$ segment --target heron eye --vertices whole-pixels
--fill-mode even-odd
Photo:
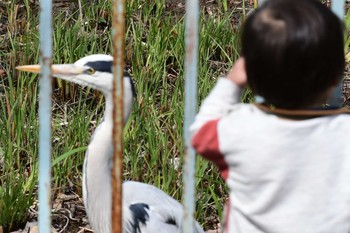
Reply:
[[[95,70],[93,68],[89,68],[85,70],[85,73],[91,75],[95,73]]]

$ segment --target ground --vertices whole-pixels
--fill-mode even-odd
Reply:
[[[91,232],[82,201],[82,197],[75,193],[74,183],[72,183],[71,187],[67,187],[64,193],[60,191],[56,193],[52,211],[53,225],[57,232]],[[184,14],[185,8],[185,1],[168,0],[166,7],[171,14]],[[16,232],[35,232],[35,222],[37,219],[37,202],[29,210],[29,214],[30,216],[28,224],[28,228],[22,231],[20,230]],[[344,105],[350,106],[350,82],[348,68],[345,73],[345,78],[343,92]],[[61,8],[68,12],[77,7],[77,4],[69,0],[54,1],[54,6],[56,10]],[[8,29],[7,26],[7,20],[6,11],[2,12],[5,2],[0,2],[0,35],[5,35]],[[216,1],[210,0],[201,0],[201,8],[208,14],[212,14],[216,12]],[[237,15],[232,15],[234,21],[239,19],[240,10],[242,9],[240,1],[229,0],[228,3],[228,9],[235,9],[238,11]],[[32,0],[30,2],[32,8],[38,8],[38,1]],[[0,60],[0,77],[6,75],[4,70],[1,67],[1,58]],[[19,4],[17,13],[21,15],[21,8],[23,8],[25,4]],[[218,216],[213,217],[213,229],[218,221]],[[252,7],[247,4],[247,11],[252,8]],[[1,93],[1,85],[0,87],[0,95]],[[0,233],[2,233],[1,227],[0,229]]]

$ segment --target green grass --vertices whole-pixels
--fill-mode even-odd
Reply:
[[[165,0],[157,1],[132,0],[127,2],[126,50],[125,55],[126,67],[130,69],[136,83],[137,93],[133,113],[125,129],[125,179],[136,180],[156,185],[180,201],[182,193],[181,167],[177,169],[171,161],[177,158],[182,161],[183,151],[182,133],[183,129],[184,79],[184,20],[183,13],[165,9]],[[18,229],[26,222],[27,211],[37,197],[38,163],[38,82],[37,75],[19,73],[13,68],[17,65],[37,63],[39,54],[38,27],[38,11],[29,0],[14,0],[3,4],[0,10],[0,18],[9,21],[6,33],[0,35],[0,71],[6,72],[0,80],[0,225],[4,227],[5,232]],[[100,93],[60,81],[54,81],[53,128],[53,146],[52,151],[54,163],[52,173],[53,190],[64,190],[68,185],[68,180],[73,183],[78,193],[81,194],[81,173],[85,149],[89,142],[91,133],[101,119],[104,106],[104,100]],[[83,15],[80,15],[77,7],[66,9],[55,8],[54,27],[54,63],[73,62],[83,56],[96,53],[110,53],[111,49],[111,7],[108,1],[101,0],[89,6],[83,1]],[[227,1],[219,1],[217,11],[212,15],[208,14],[202,9],[200,20],[199,69],[198,94],[199,102],[208,94],[220,74],[226,73],[239,54],[239,25],[232,19],[238,16],[229,9]],[[223,206],[226,199],[227,189],[214,166],[198,157],[196,173],[197,207],[196,217],[205,229],[212,228],[217,216],[221,218]],[[245,102],[252,100],[249,90],[244,97]]]
[[[137,93],[133,113],[125,130],[125,179],[136,180],[156,185],[180,201],[182,194],[181,168],[175,168],[172,162],[176,157],[182,160],[183,150],[183,125],[184,79],[183,75],[184,57],[184,18],[182,13],[169,12],[165,7],[165,0],[152,2],[141,0],[127,1],[126,52],[126,67],[130,69],[136,83]],[[5,17],[8,21],[8,29],[6,34],[0,35],[0,69],[7,73],[0,79],[0,184],[0,224],[6,232],[17,229],[26,223],[27,211],[37,197],[38,163],[38,75],[19,73],[13,68],[17,65],[37,63],[39,55],[38,26],[38,9],[28,0],[15,0],[3,5],[7,8],[0,12],[0,18]],[[54,81],[52,151],[54,163],[52,173],[53,190],[62,190],[68,186],[68,180],[73,183],[79,194],[81,194],[81,175],[85,149],[90,140],[90,136],[102,116],[104,105],[104,98],[95,91],[59,81]],[[68,12],[63,9],[55,8],[54,25],[54,63],[73,62],[83,56],[96,53],[111,53],[111,23],[111,7],[108,1],[101,0],[89,6],[83,1],[83,15],[79,15],[77,6]],[[199,73],[198,92],[200,101],[207,95],[219,75],[226,72],[238,56],[239,47],[238,32],[239,25],[232,25],[232,13],[227,6],[227,1],[220,1],[218,11],[213,16],[201,12],[199,55]],[[221,216],[226,197],[226,188],[213,165],[198,157],[196,174],[197,208],[196,217],[205,228],[213,227],[213,216]]]
[[[126,67],[130,69],[136,83],[137,95],[133,113],[125,129],[125,179],[136,180],[156,185],[180,201],[182,193],[181,167],[177,169],[171,161],[177,158],[182,161],[183,151],[183,140],[184,70],[184,20],[183,13],[165,9],[165,0],[157,1],[132,0],[127,2],[126,50],[125,55]],[[9,21],[6,33],[0,35],[0,70],[5,72],[0,81],[0,226],[4,227],[5,232],[18,229],[26,222],[27,211],[37,197],[38,163],[38,82],[37,75],[19,73],[13,68],[17,65],[37,63],[39,54],[38,27],[38,9],[28,0],[14,0],[3,4],[0,10],[0,18]],[[104,100],[100,93],[60,81],[54,81],[53,128],[52,151],[54,163],[52,173],[53,190],[64,190],[68,185],[68,180],[73,183],[78,193],[81,194],[81,173],[85,149],[89,142],[91,133],[101,119],[104,106]],[[88,54],[101,53],[110,53],[111,49],[111,7],[108,1],[100,0],[89,6],[83,1],[83,15],[80,15],[77,7],[66,9],[55,8],[54,25],[54,63],[72,62]],[[239,25],[232,19],[237,17],[236,13],[229,9],[227,1],[219,1],[217,11],[212,15],[208,14],[202,9],[200,20],[199,68],[198,93],[199,102],[208,94],[220,74],[226,73],[239,54]],[[217,216],[221,218],[223,206],[226,199],[227,189],[214,166],[198,157],[196,173],[197,207],[196,217],[205,229],[212,228]],[[251,101],[251,95],[249,90],[244,97],[244,101]]]

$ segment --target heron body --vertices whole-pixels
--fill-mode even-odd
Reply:
[[[111,177],[113,147],[112,142],[113,115],[112,88],[113,77],[112,72],[112,64],[113,58],[108,55],[95,54],[80,59],[73,64],[55,65],[51,66],[55,77],[76,83],[85,86],[89,86],[102,92],[105,97],[105,110],[103,119],[94,132],[86,153],[83,170],[83,197],[86,210],[91,226],[96,233],[111,233],[111,209],[112,203],[111,196],[112,192]],[[124,181],[123,186],[123,233],[182,233],[183,206],[176,200],[154,186],[143,183],[131,181]],[[132,80],[129,74],[124,72],[124,122],[127,120],[132,110],[133,98],[133,87]],[[40,73],[40,66],[36,65],[22,66],[17,68],[24,71]],[[195,221],[195,233],[204,233],[199,224]]]

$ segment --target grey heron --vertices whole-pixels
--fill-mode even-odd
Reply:
[[[112,71],[112,56],[99,54],[95,54],[81,58],[73,64],[68,64],[52,65],[52,72],[55,77],[75,83],[93,88],[102,92],[105,97],[105,110],[103,119],[94,132],[85,156],[83,171],[83,198],[90,224],[94,231],[98,233],[111,233],[111,195],[112,191],[111,182],[112,135],[112,112],[113,108],[112,99],[112,82],[113,78]],[[183,206],[176,200],[154,186],[143,183],[131,181],[123,181],[123,233],[178,233],[182,232]],[[124,122],[127,120],[132,110],[133,96],[134,88],[131,77],[126,71],[124,74]],[[17,67],[20,70],[36,73],[40,73],[40,65],[28,65]],[[205,233],[197,222],[195,222],[195,233]]]

